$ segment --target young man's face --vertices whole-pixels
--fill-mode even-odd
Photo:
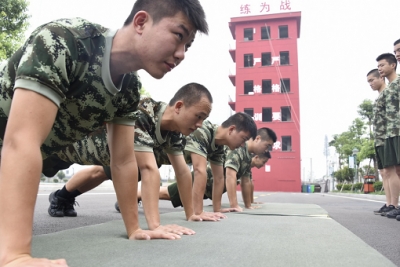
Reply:
[[[271,151],[272,149],[273,141],[269,139],[270,140],[262,140],[259,135],[256,137],[255,144],[256,142],[255,148],[253,152],[253,153],[257,155],[263,153],[267,151]]]
[[[236,149],[244,145],[246,141],[250,138],[250,133],[247,131],[237,131],[235,126],[230,126],[228,130],[227,143],[228,143],[227,146],[232,150]]]
[[[383,79],[372,74],[371,74],[367,76],[367,80],[371,88],[375,91],[379,90],[384,82]]]
[[[195,29],[187,17],[183,13],[179,12],[173,17],[165,17],[155,24],[153,24],[151,17],[149,23],[144,24],[144,28],[141,36],[145,52],[142,55],[143,69],[147,71],[152,77],[159,79],[178,65],[183,61],[187,50],[193,41],[195,36]]]
[[[257,168],[259,169],[261,168],[268,162],[269,158],[265,157],[260,157],[256,155],[252,159],[252,166]]]
[[[381,59],[383,60],[378,61],[378,70],[381,76],[384,77],[388,77],[394,71],[395,64],[389,64],[387,60],[385,59]]]
[[[394,54],[396,58],[396,59],[400,64],[400,42],[398,45],[397,43],[394,47]]]
[[[203,121],[208,117],[211,111],[212,105],[210,101],[209,101],[207,97],[202,97],[198,102],[191,106],[187,107],[181,101],[182,105],[181,108],[179,108],[177,116],[175,117],[179,130],[179,132],[186,136],[193,132],[198,128],[202,126]]]

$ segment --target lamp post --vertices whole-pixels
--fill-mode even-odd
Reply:
[[[357,181],[357,176],[358,178],[357,173],[358,175],[357,170],[358,172],[357,163],[357,155],[359,151],[357,148],[355,148],[351,151],[353,152],[354,160],[355,168],[355,172],[354,183],[358,182]]]

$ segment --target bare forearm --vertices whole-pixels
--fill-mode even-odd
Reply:
[[[188,169],[182,172],[176,173],[177,184],[182,204],[185,211],[186,218],[188,221],[190,217],[194,214],[194,210],[192,198],[192,179],[191,174],[188,168],[185,169]]]
[[[245,181],[242,181],[241,184],[241,188],[243,200],[246,208],[250,208],[251,206],[252,201],[251,186],[251,182],[249,179],[243,178],[241,179]]]
[[[238,205],[236,190],[236,177],[228,176],[226,178],[226,184],[228,197],[229,199],[230,207],[237,207]]]
[[[224,186],[224,178],[223,176],[221,177],[214,177],[213,186],[212,197],[213,209],[216,213],[217,212],[221,210],[221,202]]]
[[[160,178],[158,169],[148,169],[144,170],[141,170],[142,182],[141,188],[142,196],[141,197],[146,220],[149,228],[151,230],[156,229],[160,224],[160,220],[158,202],[159,198]]]
[[[193,195],[193,203],[194,211],[196,215],[200,215],[203,211],[203,200],[206,184],[206,174],[203,172],[194,171]]]
[[[41,170],[41,160],[42,158],[39,147],[21,141],[16,145],[4,145],[2,155],[0,173],[0,214],[12,214],[12,216],[2,216],[0,223],[0,234],[1,238],[0,247],[0,266],[19,255],[24,254],[29,256],[32,236],[32,231],[34,207],[36,199]]]
[[[138,209],[136,197],[137,196],[138,178],[138,174],[136,162],[130,162],[129,164],[119,167],[112,165],[111,167],[114,187],[116,192],[117,198],[122,216],[127,232],[129,238],[132,234],[140,228],[138,220]]]

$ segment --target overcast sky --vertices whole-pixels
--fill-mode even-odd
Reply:
[[[293,11],[301,11],[301,28],[298,43],[299,66],[301,139],[302,173],[309,177],[311,157],[314,177],[319,178],[325,174],[325,160],[323,152],[325,134],[331,141],[331,136],[347,130],[351,123],[357,116],[357,106],[365,99],[375,99],[376,93],[372,92],[366,81],[366,73],[377,66],[375,59],[380,53],[393,52],[393,42],[400,38],[397,28],[400,5],[400,0],[366,0],[362,1],[338,0],[290,0]],[[228,25],[231,17],[239,16],[241,4],[251,4],[255,6],[265,2],[271,6],[280,6],[280,0],[200,0],[205,10],[210,29],[210,35],[197,36],[195,41],[182,64],[160,80],[155,80],[143,71],[139,72],[144,86],[155,99],[168,102],[178,88],[189,82],[198,82],[210,89],[215,100],[210,120],[215,123],[222,123],[230,114],[230,109],[227,104],[229,95],[235,98],[235,89],[227,76],[231,73],[235,73],[235,66],[229,54],[229,47],[235,47]],[[31,15],[29,33],[38,26],[54,19],[79,16],[114,29],[120,28],[132,8],[134,1],[123,0],[107,1],[81,0],[30,0],[29,11]]]

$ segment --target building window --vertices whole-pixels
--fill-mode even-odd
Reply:
[[[244,113],[245,113],[251,116],[252,118],[254,115],[254,109],[252,108],[244,108]]]
[[[287,51],[282,51],[284,52],[280,52],[280,65],[288,65],[290,64],[289,57],[289,52]]]
[[[262,55],[262,66],[270,66],[271,64],[271,53],[264,53],[260,54]]]
[[[292,151],[292,143],[291,136],[282,136],[282,151]]]
[[[290,91],[290,79],[281,79],[281,83],[280,87],[281,89],[281,93],[289,93]]]
[[[244,67],[252,67],[254,65],[253,62],[253,54],[245,54],[244,57]]]
[[[285,107],[281,107],[281,121],[291,121],[291,107],[289,106]]]
[[[268,94],[272,93],[272,81],[270,80],[262,80],[262,93],[264,94]]]
[[[253,40],[253,28],[245,28],[244,31],[244,41],[249,41]]]
[[[286,25],[282,25],[284,26],[279,26],[279,38],[286,38],[290,37],[288,35],[288,26]]]
[[[253,92],[253,87],[254,89],[253,82],[254,81],[244,81],[244,94],[250,94],[248,93]]]
[[[262,121],[265,122],[272,122],[272,108],[262,108]]]
[[[270,27],[268,26],[266,27],[261,27],[261,38],[262,40],[266,40],[270,39]]]

